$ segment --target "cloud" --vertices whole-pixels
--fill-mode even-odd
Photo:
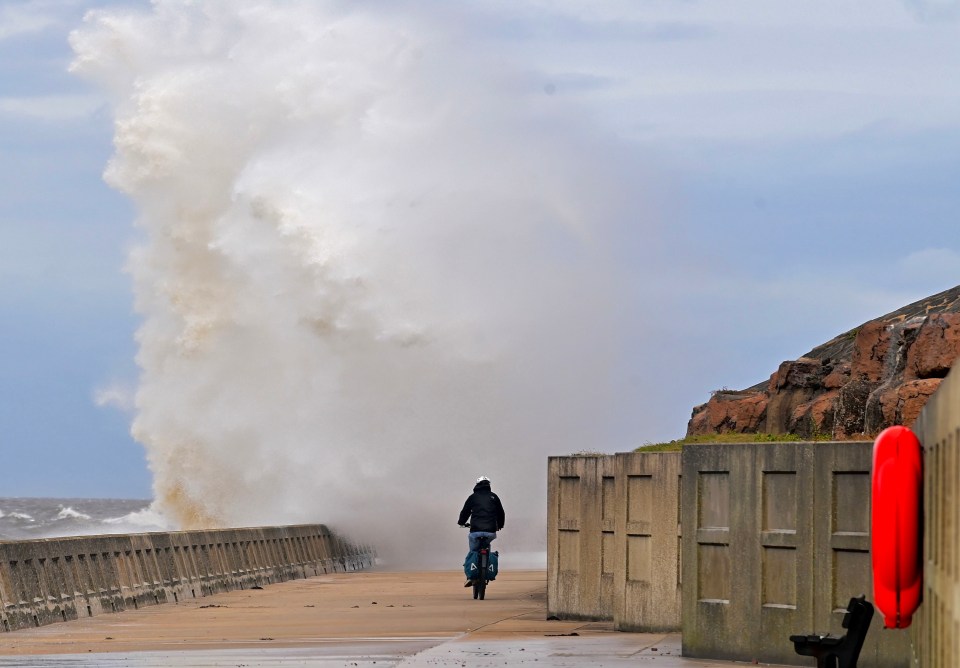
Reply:
[[[96,389],[93,397],[95,405],[102,408],[107,407],[115,408],[124,412],[129,412],[133,410],[135,406],[135,390],[132,385],[123,381],[114,380],[104,387]]]
[[[90,117],[103,106],[103,100],[99,96],[91,95],[49,95],[29,97],[10,97],[0,98],[0,116],[11,116],[38,121],[51,122],[58,122],[84,120]]]
[[[942,284],[944,289],[948,288],[960,283],[960,252],[949,248],[929,248],[910,253],[898,262],[898,267],[906,282],[934,282]]]
[[[960,16],[960,0],[904,0],[904,4],[921,22],[932,23],[954,21]]]
[[[552,94],[556,92],[581,91],[598,91],[612,88],[619,84],[618,80],[589,73],[567,72],[550,77],[550,81],[544,87],[545,92]]]
[[[504,26],[510,29],[503,34],[515,37],[528,38],[535,36],[549,36],[556,39],[585,41],[664,42],[683,40],[696,40],[710,37],[713,33],[711,29],[702,24],[683,22],[665,22],[582,19],[555,15],[542,17],[539,21],[528,21],[508,23]]]
[[[5,3],[0,9],[0,42],[17,36],[40,32],[60,23],[61,19],[59,11],[76,3],[70,2],[53,3],[47,2],[21,2],[19,3]]]
[[[55,23],[52,17],[38,14],[25,7],[5,7],[0,9],[0,41],[16,36],[40,31]]]

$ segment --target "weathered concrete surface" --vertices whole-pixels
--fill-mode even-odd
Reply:
[[[23,657],[0,657],[0,668],[195,668],[244,666],[250,668],[293,666],[356,668],[444,668],[498,668],[523,665],[538,668],[581,668],[585,666],[602,666],[606,668],[634,668],[639,665],[655,668],[718,668],[737,665],[730,662],[692,659],[681,657],[679,636],[675,634],[619,634],[606,630],[581,630],[577,637],[554,637],[543,634],[519,636],[508,639],[477,639],[471,634],[410,655],[410,648],[419,641],[372,640],[364,642],[337,642],[303,648],[213,650],[34,656],[25,664],[16,662]]]
[[[614,520],[609,510],[604,516],[604,497],[610,510],[614,508],[613,461],[611,457],[551,457],[548,461],[548,525],[547,530],[548,552],[548,609],[551,615],[569,618],[590,620],[611,619],[613,614],[612,590],[613,554],[604,559],[603,550],[605,537],[614,532]]]
[[[374,556],[370,548],[349,544],[322,525],[295,526],[112,535],[0,542],[0,630],[7,631],[90,617],[104,613],[170,602],[179,602],[233,589],[245,589],[269,583],[338,571],[355,570],[371,565]]]
[[[642,631],[678,630],[680,625],[679,552],[679,493],[680,453],[621,453],[604,456],[551,457],[548,462],[548,612],[563,619],[613,620],[617,630]]]
[[[872,446],[871,442],[716,444],[685,447],[682,453],[626,453],[604,456],[551,458],[548,465],[548,612],[563,619],[613,619],[617,629],[656,631],[682,625],[684,653],[694,657],[805,665],[808,660],[795,654],[789,636],[796,633],[841,632],[842,612],[851,596],[872,595],[870,551],[870,475]],[[876,624],[863,649],[865,665],[888,668],[905,666],[909,655],[909,640],[905,631],[881,632]],[[612,610],[604,595],[611,572],[614,580]]]
[[[796,655],[788,638],[792,633],[840,633],[844,607],[851,596],[872,595],[870,551],[870,477],[872,442],[720,444],[684,447],[683,455],[683,646],[685,655],[750,661],[755,659],[797,665],[809,665],[809,659]],[[899,668],[908,664],[909,644],[905,631],[882,632],[876,620],[861,653],[861,664],[881,668]]]
[[[486,601],[472,601],[457,572],[399,573],[368,571],[321,576],[267,586],[262,590],[217,593],[201,601],[139,609],[82,620],[72,624],[26,629],[0,637],[0,666],[122,666],[126,667],[225,666],[403,666],[407,667],[531,665],[540,667],[597,665],[622,666],[648,665],[660,668],[723,666],[727,663],[681,658],[678,635],[621,633],[612,631],[612,623],[547,620],[544,606],[546,579],[544,571],[504,571],[491,587]]]
[[[599,628],[580,628],[577,637],[519,637],[508,639],[477,638],[474,634],[438,646],[411,657],[399,664],[403,668],[458,668],[465,666],[472,668],[500,668],[507,666],[527,665],[532,667],[579,668],[586,666],[602,666],[606,668],[635,668],[640,665],[655,668],[701,668],[740,665],[724,661],[702,660],[682,657],[679,634],[647,633],[618,633]]]
[[[924,449],[924,583],[923,600],[910,631],[914,653],[914,664],[923,668],[953,668],[960,665],[960,507],[960,387],[960,378],[955,367],[942,383],[936,393],[924,407],[914,427]]]
[[[616,533],[610,540],[616,551],[614,579],[614,627],[621,631],[664,631],[679,630],[681,607],[680,556],[680,492],[681,458],[679,452],[657,453],[622,453],[615,456],[616,490],[616,508],[612,513],[616,519]]]

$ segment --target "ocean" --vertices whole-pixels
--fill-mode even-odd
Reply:
[[[151,501],[140,499],[45,498],[0,498],[0,540],[17,540],[86,535],[126,533],[166,530],[162,518],[150,510]]]

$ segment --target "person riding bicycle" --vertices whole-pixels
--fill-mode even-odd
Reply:
[[[477,479],[472,493],[467,499],[457,521],[460,526],[465,526],[469,519],[470,525],[470,532],[468,536],[469,551],[473,552],[477,550],[480,538],[487,538],[491,541],[496,538],[496,532],[504,528],[505,518],[505,513],[499,497],[492,492],[489,478],[481,475]],[[473,583],[468,580],[464,587],[469,586]]]

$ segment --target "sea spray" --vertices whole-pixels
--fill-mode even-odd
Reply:
[[[618,447],[607,441],[616,398],[610,371],[624,344],[616,337],[619,302],[604,227],[621,213],[623,180],[585,131],[580,111],[548,94],[536,73],[497,58],[470,29],[471,15],[449,4],[155,0],[150,10],[96,10],[72,36],[76,72],[98,84],[112,102],[116,148],[104,178],[135,202],[142,239],[128,261],[142,324],[138,333],[140,374],[132,434],[146,449],[154,480],[155,508],[184,528],[322,521],[375,544],[394,563],[456,566],[467,540],[453,522],[477,475],[488,475],[504,501],[508,517],[501,548],[543,549],[546,455]]]

